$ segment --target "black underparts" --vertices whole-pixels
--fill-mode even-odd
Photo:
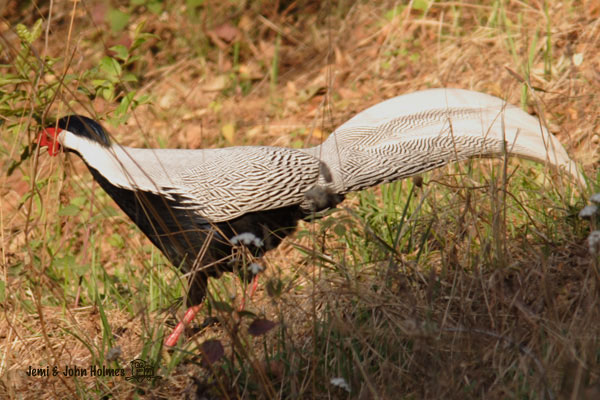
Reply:
[[[272,210],[250,213],[226,222],[212,223],[192,211],[179,208],[180,203],[150,192],[134,191],[114,186],[96,170],[88,166],[94,178],[119,206],[136,224],[155,246],[159,248],[172,264],[181,268],[185,273],[189,273],[189,288],[187,300],[188,306],[199,304],[204,300],[208,277],[212,276],[217,277],[236,268],[237,259],[230,239],[241,234],[246,238],[246,248],[257,257],[278,246],[284,238],[294,232],[300,219],[304,218],[307,214],[297,205],[290,206]],[[252,236],[258,240],[251,240]]]

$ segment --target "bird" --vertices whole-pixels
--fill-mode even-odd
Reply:
[[[41,130],[38,139],[39,147],[47,147],[50,156],[70,151],[81,157],[94,179],[173,265],[180,268],[188,277],[187,305],[191,307],[184,320],[189,323],[206,297],[207,279],[238,268],[245,263],[237,250],[241,245],[256,257],[261,257],[295,231],[299,221],[339,205],[348,193],[417,175],[450,163],[476,157],[493,157],[509,154],[548,164],[581,184],[583,177],[557,138],[546,129],[539,119],[495,96],[463,89],[438,88],[419,91],[386,100],[359,113],[333,131],[321,145],[299,149],[269,146],[240,146],[210,149],[155,149],[126,147],[112,141],[99,122],[81,115],[67,115]],[[177,342],[178,336],[166,339],[170,347]],[[180,324],[175,330],[180,332],[184,327]]]

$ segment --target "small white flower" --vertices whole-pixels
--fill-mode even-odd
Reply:
[[[594,193],[590,198],[590,199],[593,203],[600,204],[600,193]]]
[[[591,232],[587,239],[590,254],[594,255],[592,256],[597,256],[600,252],[600,230],[596,230]]]
[[[245,232],[235,236],[230,239],[231,244],[234,245],[243,244],[247,246],[251,244],[256,247],[263,247],[264,243],[262,239],[250,232]]]
[[[599,208],[595,205],[586,205],[579,213],[579,217],[582,218],[590,218],[597,214]]]
[[[252,263],[248,266],[248,270],[254,275],[258,274],[259,272],[263,271],[264,268],[260,265],[256,263]]]
[[[345,390],[350,393],[351,392],[350,387],[346,380],[342,377],[338,377],[336,378],[331,378],[330,383],[335,386],[339,387]]]

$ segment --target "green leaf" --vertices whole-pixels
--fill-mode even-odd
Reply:
[[[42,20],[38,19],[30,31],[26,26],[22,24],[18,24],[15,28],[17,35],[23,44],[29,45],[39,38],[41,34],[42,30]]]
[[[129,21],[130,15],[117,9],[111,9],[107,14],[107,18],[113,32],[119,32],[123,30],[127,25]]]
[[[250,311],[246,310],[243,310],[238,312],[238,315],[243,318],[257,318],[257,315],[254,313]]]
[[[95,88],[97,89],[106,87],[110,86],[110,82],[105,79],[92,79],[91,82],[94,87]]]
[[[204,4],[204,0],[186,0],[186,7],[190,9],[193,9],[201,6]]]
[[[15,31],[17,35],[21,41],[22,42],[28,43],[29,41],[30,33],[26,26],[20,23],[16,25],[15,30]]]
[[[80,208],[72,204],[71,204],[64,206],[59,209],[58,214],[60,216],[74,216],[79,214],[80,212]]]
[[[108,101],[112,101],[113,100],[115,96],[114,91],[114,87],[108,87],[106,88],[101,88],[98,92],[102,98],[103,98]]]
[[[134,74],[130,73],[127,73],[123,75],[121,80],[124,82],[137,82],[138,80],[138,79]]]
[[[149,39],[153,38],[154,39],[160,40],[160,37],[158,35],[146,32],[142,32],[145,27],[145,22],[140,22],[136,27],[135,31],[133,36],[134,38],[133,42],[130,47],[130,52],[132,52]]]
[[[113,58],[108,56],[104,56],[100,61],[99,66],[101,71],[102,71],[106,74],[108,79],[112,81],[118,81],[118,77],[121,75],[122,71],[121,65]]]
[[[121,249],[125,247],[125,242],[122,236],[117,233],[113,233],[108,239],[108,243],[113,247]]]
[[[135,102],[136,106],[145,104],[150,102],[150,95],[146,94],[144,94],[135,99]]]
[[[129,52],[127,48],[123,45],[118,44],[120,45],[111,46],[109,50],[113,51],[115,53],[114,57],[121,60],[126,61],[129,57]]]
[[[343,237],[346,233],[346,228],[345,224],[340,223],[335,225],[333,230],[338,237]]]
[[[112,217],[119,216],[120,214],[114,207],[110,206],[105,206],[102,211],[102,215],[108,217]]]
[[[41,18],[36,21],[36,22],[33,27],[30,34],[30,44],[32,43],[40,37],[42,32],[42,20]]]
[[[150,1],[147,5],[148,10],[152,13],[156,15],[160,14],[162,12],[163,8],[163,6],[161,2],[159,1]]]
[[[412,8],[416,10],[425,11],[429,8],[429,1],[427,0],[414,0],[412,4]]]
[[[7,176],[11,176],[15,169],[20,166],[23,162],[30,158],[33,154],[32,150],[36,147],[30,146],[26,146],[23,150],[18,161],[13,161],[9,167],[8,168],[7,172]]]
[[[79,196],[71,198],[70,203],[79,207],[82,207],[90,202],[87,196],[85,196],[81,195],[83,196]]]
[[[394,17],[401,15],[405,7],[404,5],[397,5],[397,6],[391,9],[384,14],[384,18],[391,21]]]
[[[141,45],[147,41],[149,39],[155,39],[159,40],[161,39],[158,35],[150,33],[145,32],[143,33],[135,34],[134,36],[134,40],[130,48],[130,52],[136,49]]]
[[[116,109],[114,114],[118,117],[120,117],[126,114],[130,106],[134,100],[135,92],[136,91],[132,91],[123,97],[119,105]]]
[[[75,257],[74,255],[67,255],[63,257],[55,257],[54,261],[54,265],[58,268],[63,269],[67,269],[71,270],[73,267],[77,266],[76,262]]]

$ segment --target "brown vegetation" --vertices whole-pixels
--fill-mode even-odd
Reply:
[[[93,1],[38,3],[11,1],[0,11],[0,70],[7,76],[17,70],[19,47],[17,23],[31,28],[39,17],[44,21],[40,38],[31,44],[39,61],[55,58],[53,65],[34,64],[28,81],[0,88],[0,98],[10,89],[24,94],[12,103],[1,101],[0,149],[3,153],[0,210],[0,397],[17,398],[178,398],[549,398],[600,399],[600,268],[584,242],[591,224],[575,217],[590,193],[572,193],[568,183],[556,181],[530,164],[510,163],[511,181],[505,187],[498,164],[487,160],[426,174],[423,188],[406,182],[348,198],[343,210],[319,223],[305,223],[297,236],[267,256],[263,287],[247,309],[269,322],[247,331],[254,315],[239,315],[227,307],[238,304],[243,290],[234,276],[215,283],[211,312],[221,323],[198,327],[183,348],[168,352],[160,344],[174,313],[182,315],[175,298],[183,293],[177,275],[93,182],[81,162],[71,156],[64,164],[39,153],[8,172],[39,128],[40,119],[74,111],[99,118],[119,142],[132,146],[201,148],[248,144],[291,146],[319,143],[333,128],[366,107],[393,96],[430,87],[457,87],[491,93],[539,115],[588,174],[592,189],[597,191],[600,73],[600,7],[593,1],[410,2],[408,7],[397,2],[239,1],[132,1]],[[117,378],[29,377],[27,367],[98,365],[129,370],[129,361],[138,358],[157,362],[162,379],[150,384]],[[116,80],[102,93],[94,71],[104,56],[116,57],[116,44],[130,49],[141,31],[148,34]],[[117,106],[131,93],[149,100],[118,117]],[[392,225],[413,239],[396,247],[383,245]],[[54,99],[40,98],[40,88],[60,83],[69,73],[75,77],[57,88]],[[352,392],[329,383],[339,376],[347,382]],[[24,110],[14,115],[4,105]],[[411,214],[401,218],[405,203]]]

